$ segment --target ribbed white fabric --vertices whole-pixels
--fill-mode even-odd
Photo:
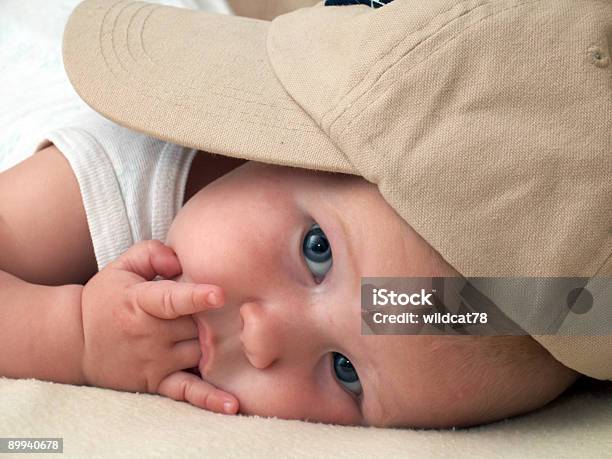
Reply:
[[[42,148],[52,142],[66,157],[76,176],[81,193],[98,266],[100,270],[138,241],[150,239],[165,240],[170,224],[182,206],[186,182],[191,163],[197,151],[179,146],[137,133],[117,125],[92,112],[83,116],[78,126],[53,130],[45,135],[45,140],[37,148]]]

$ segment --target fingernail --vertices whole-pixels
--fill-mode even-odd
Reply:
[[[218,306],[220,302],[219,298],[217,294],[213,292],[210,292],[207,297],[208,303],[214,306]]]
[[[223,403],[224,412],[227,414],[233,414],[234,412],[233,402],[227,401]]]

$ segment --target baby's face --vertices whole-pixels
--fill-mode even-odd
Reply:
[[[167,244],[175,250],[184,271],[176,280],[219,285],[225,290],[225,307],[194,316],[203,342],[203,356],[198,368],[205,379],[238,397],[241,413],[342,424],[436,426],[474,422],[469,411],[475,394],[481,391],[477,378],[468,385],[456,385],[456,376],[462,371],[463,355],[450,349],[442,357],[434,351],[439,340],[449,337],[421,336],[361,336],[360,277],[369,276],[447,276],[456,275],[418,234],[413,231],[382,198],[375,186],[358,177],[314,172],[249,162],[202,189],[180,210],[169,231]]]

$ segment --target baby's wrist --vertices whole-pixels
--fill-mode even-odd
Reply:
[[[82,285],[51,286],[32,284],[8,273],[0,271],[0,316],[5,329],[0,336],[0,375],[15,378],[33,378],[61,383],[83,384],[81,358],[83,351],[83,330],[81,316],[81,297]]]
[[[58,324],[58,329],[63,331],[63,336],[57,336],[62,341],[61,345],[65,350],[62,361],[65,372],[60,377],[69,384],[82,385],[86,385],[86,381],[83,364],[85,347],[83,322],[82,315],[82,299],[83,285],[70,284],[59,287],[60,288],[58,305],[68,312],[65,314],[56,314],[57,319],[64,321],[64,324]]]

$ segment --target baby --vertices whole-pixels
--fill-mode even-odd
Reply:
[[[361,335],[360,279],[381,276],[413,277],[458,276],[458,272],[406,222],[383,197],[377,186],[358,176],[301,169],[185,151],[142,138],[138,142],[79,127],[65,130],[37,153],[0,174],[0,319],[5,328],[0,338],[0,375],[162,394],[215,412],[252,414],[351,425],[431,427],[471,426],[529,412],[556,398],[580,375],[562,364],[530,336],[419,336]],[[535,184],[538,171],[551,171],[541,183],[553,183],[555,167],[537,168],[539,160],[530,158],[532,195],[517,172],[515,189],[510,167],[534,146],[565,164],[563,140],[577,131],[549,128],[571,124],[548,105],[563,88],[569,99],[591,104],[589,113],[607,113],[598,89],[607,61],[600,46],[578,51],[563,42],[555,50],[566,60],[542,59],[539,53],[507,53],[504,43],[519,43],[528,17],[535,32],[544,23],[549,35],[529,35],[529,48],[546,52],[565,23],[567,5],[530,8],[523,16],[497,2],[463,4],[388,2],[376,16],[364,7],[333,2],[286,17],[271,27],[261,22],[227,20],[170,9],[125,7],[110,1],[88,1],[67,31],[66,61],[76,84],[101,113],[110,112],[144,132],[164,132],[166,140],[186,135],[218,145],[204,150],[246,153],[273,153],[283,161],[298,150],[301,159],[327,159],[335,167],[344,160],[363,167],[365,146],[380,155],[368,171],[375,182],[383,162],[387,173],[403,165],[394,154],[405,149],[424,160],[437,155],[455,167],[438,170],[445,181],[457,173],[468,183],[478,180],[469,165],[500,164],[473,193],[500,182],[503,198],[491,200],[487,228],[502,228],[507,210],[528,197],[546,196]],[[537,83],[570,72],[590,72],[576,94],[558,83],[527,87],[554,96],[537,98],[543,109],[531,110],[522,72],[508,73],[489,84],[494,69],[510,64],[521,69],[538,68]],[[115,217],[105,218],[115,197],[126,202],[129,221],[147,220],[160,231],[150,234]],[[360,47],[349,34],[327,38],[326,31],[381,31],[399,32],[380,41],[361,33]],[[96,242],[100,237],[130,240],[124,251],[109,256]],[[538,130],[547,135],[536,143],[504,144]],[[149,215],[151,209],[167,208],[168,226]],[[147,162],[170,150],[163,167],[149,167]],[[551,236],[557,227],[547,226],[550,232],[534,235],[531,247]],[[493,124],[497,100],[504,103],[500,125]],[[157,194],[149,192],[160,171],[166,174]],[[395,195],[394,181],[378,183],[388,195]],[[113,196],[102,184],[123,183]],[[201,90],[190,100],[188,89],[197,82]],[[349,21],[349,17],[365,21],[357,30]],[[465,217],[462,228],[482,222]],[[143,34],[120,27],[147,27]],[[181,19],[187,28],[167,27]],[[354,65],[344,73],[337,63]],[[109,169],[95,169],[107,160]]]
[[[431,427],[467,426],[501,419],[540,408],[563,392],[579,375],[558,362],[531,337],[399,336],[365,336],[360,333],[360,278],[367,276],[454,276],[459,275],[383,199],[376,187],[360,177],[303,170],[198,153],[189,169],[182,206],[171,224],[164,245],[158,241],[140,242],[98,273],[77,182],[60,150],[53,144],[0,175],[0,299],[0,315],[5,331],[0,337],[0,376],[29,377],[131,391],[158,393],[211,410],[351,425]],[[54,247],[41,247],[34,236],[39,230],[53,235]],[[33,285],[66,281],[65,274],[83,281],[61,286]],[[46,199],[50,195],[64,206],[51,209]],[[197,366],[202,379],[188,370]]]

